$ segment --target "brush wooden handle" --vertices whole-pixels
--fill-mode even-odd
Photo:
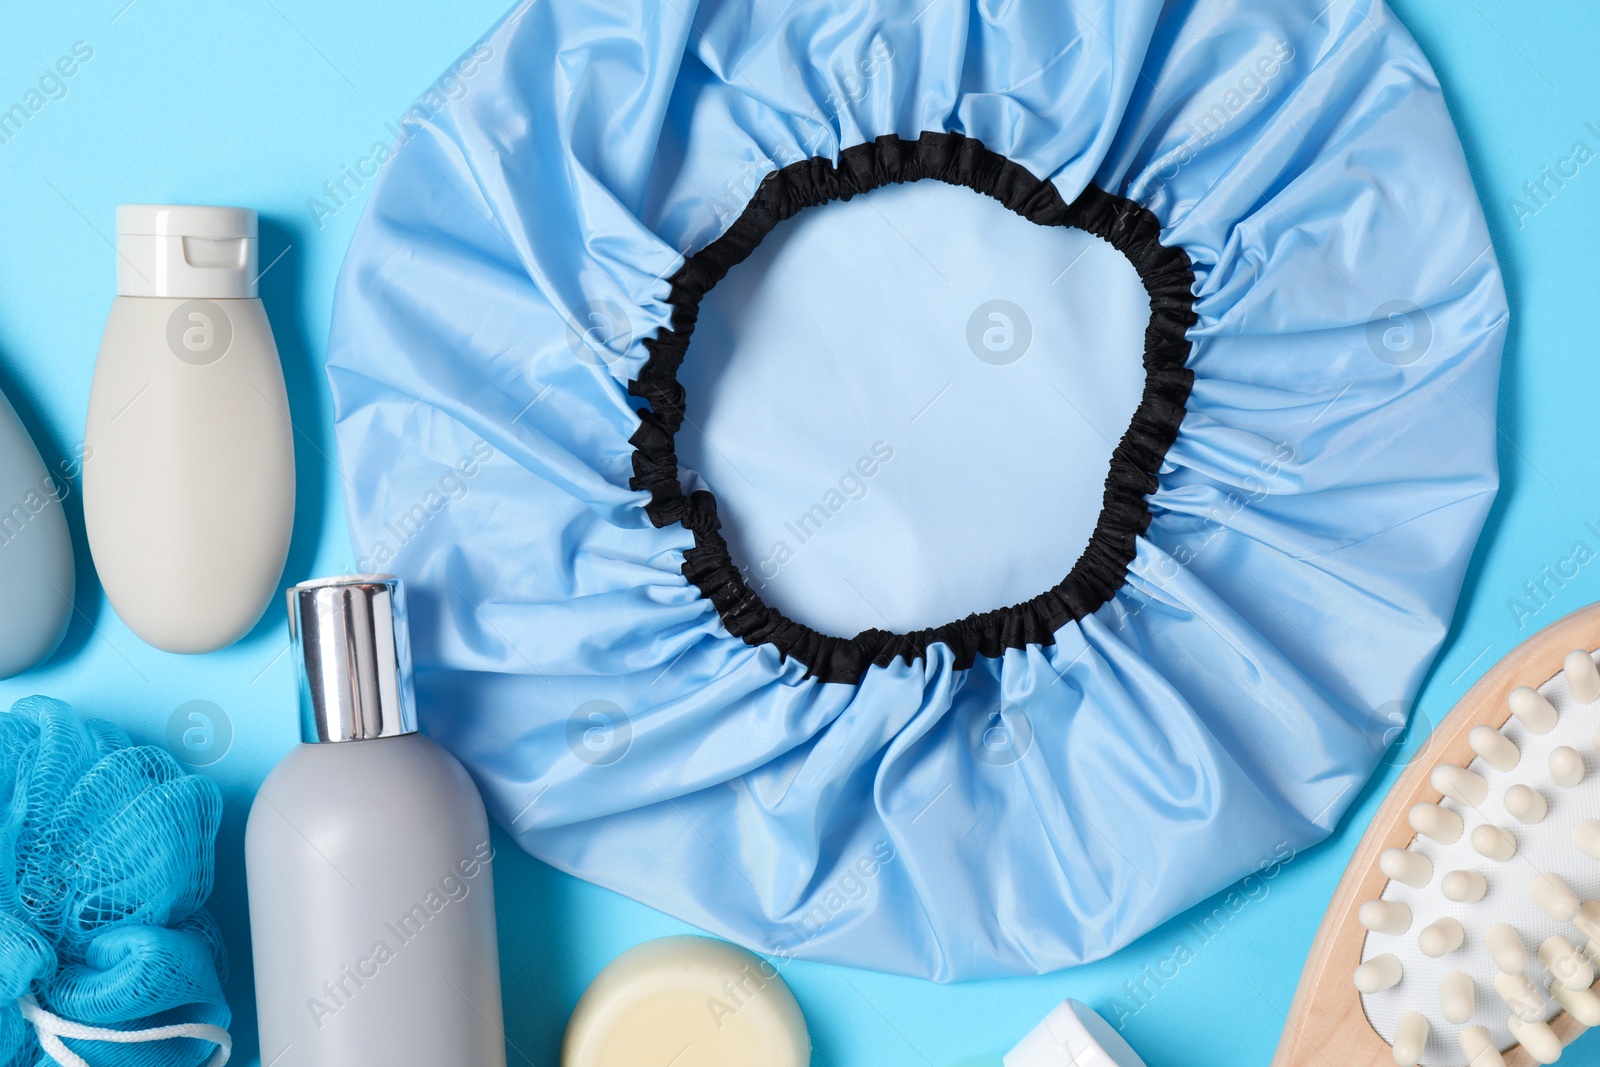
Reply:
[[[1466,767],[1476,756],[1468,742],[1469,731],[1480,723],[1499,729],[1510,717],[1506,698],[1519,684],[1537,687],[1560,672],[1568,651],[1600,649],[1600,603],[1569,614],[1528,639],[1490,669],[1440,723],[1391,789],[1357,848],[1333,896],[1308,956],[1272,1067],[1394,1067],[1391,1049],[1369,1024],[1351,976],[1359,963],[1367,932],[1356,916],[1362,903],[1380,896],[1388,880],[1377,864],[1384,849],[1408,847],[1416,836],[1406,816],[1414,803],[1442,799],[1430,780],[1432,769],[1443,761]],[[1576,1038],[1585,1028],[1563,1011],[1549,1022],[1564,1046]],[[1506,1067],[1532,1067],[1536,1062],[1519,1045],[1504,1052]]]

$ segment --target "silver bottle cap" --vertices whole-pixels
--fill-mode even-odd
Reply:
[[[389,575],[342,576],[299,584],[288,590],[290,638],[298,673],[302,739],[309,743],[353,741],[396,736],[417,730],[405,600],[399,579]]]

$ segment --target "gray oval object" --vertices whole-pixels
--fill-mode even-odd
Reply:
[[[0,679],[26,671],[52,655],[64,636],[70,620],[75,587],[73,552],[61,501],[68,491],[66,482],[49,471],[8,399],[0,394]]]

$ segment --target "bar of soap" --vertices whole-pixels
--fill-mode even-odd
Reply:
[[[1003,1067],[1145,1067],[1145,1063],[1113,1028],[1089,1006],[1077,1000],[1069,999],[1059,1004],[1002,1059]],[[963,1067],[970,1062],[964,1060],[954,1067]],[[978,1060],[972,1060],[972,1067],[978,1067]]]
[[[568,1023],[562,1048],[561,1067],[634,1067],[670,1064],[674,1067],[809,1067],[811,1048],[805,1022],[795,998],[772,963],[726,942],[699,936],[674,936],[646,942],[621,954],[600,972],[579,1000]]]

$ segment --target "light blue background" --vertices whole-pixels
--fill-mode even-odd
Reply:
[[[119,202],[162,201],[254,205],[262,214],[263,295],[282,351],[296,431],[299,507],[286,580],[352,570],[322,366],[334,279],[365,194],[318,221],[308,204],[331,181],[393,135],[388,125],[502,13],[502,0],[321,4],[306,0],[90,0],[69,5],[9,4],[0,18],[0,111],[11,106],[78,40],[94,48],[93,58],[0,151],[0,383],[53,467],[80,445],[95,350],[113,291],[113,209]],[[1438,720],[1487,667],[1541,625],[1600,597],[1600,561],[1529,601],[1523,583],[1544,581],[1579,540],[1600,552],[1600,466],[1593,437],[1600,405],[1594,320],[1600,297],[1600,160],[1594,160],[1520,224],[1507,201],[1583,141],[1600,151],[1600,9],[1587,0],[1524,5],[1511,0],[1409,0],[1395,5],[1436,66],[1461,133],[1504,269],[1514,314],[1500,399],[1502,490],[1463,596],[1454,630],[1420,700],[1423,727]],[[1345,863],[1398,767],[1388,766],[1328,843],[1293,859],[1204,941],[1191,925],[1220,900],[1180,917],[1108,961],[1052,977],[948,986],[800,963],[784,968],[812,1027],[818,1066],[989,1065],[1063,996],[1079,996],[1115,1019],[1152,1067],[1266,1064],[1276,1044],[1307,949]],[[208,768],[228,796],[216,905],[237,958],[231,987],[242,1064],[255,1059],[243,886],[241,832],[253,788],[295,738],[284,622],[277,605],[240,645],[206,657],[174,657],[143,646],[109,609],[89,567],[77,492],[67,502],[79,557],[79,614],[62,649],[44,668],[0,684],[0,702],[41,691],[123,725],[144,741],[162,742],[175,708],[191,699],[214,701],[232,725],[232,747]],[[554,1067],[565,1017],[588,980],[616,953],[639,940],[685,929],[678,922],[541,866],[498,835],[497,883],[510,1063]],[[1182,939],[1195,956],[1140,1006],[1125,991]],[[1562,1062],[1600,1064],[1600,1037],[1577,1043]]]

